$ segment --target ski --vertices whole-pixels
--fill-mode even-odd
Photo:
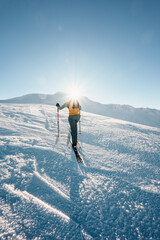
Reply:
[[[68,135],[68,142],[70,142],[72,146],[72,141],[72,140],[70,132]],[[77,141],[77,146],[78,148],[82,148],[80,143],[81,142]]]
[[[77,142],[77,147],[80,148],[81,148],[81,146],[80,142]]]
[[[72,139],[70,134],[69,133],[68,137],[74,152],[77,160],[77,162],[83,162],[83,160],[77,148],[77,147],[80,148],[81,148],[81,146],[79,142],[77,142],[77,146],[75,146],[73,147],[72,143]]]
[[[74,152],[77,160],[77,162],[82,162],[83,161],[82,158],[79,153],[76,147],[74,146],[75,147],[72,146]]]

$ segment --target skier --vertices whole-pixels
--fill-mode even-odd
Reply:
[[[56,104],[56,105],[59,110],[61,110],[66,107],[68,107],[69,111],[69,115],[68,120],[70,125],[72,140],[72,145],[73,149],[76,148],[77,144],[77,124],[80,119],[80,113],[81,107],[78,100],[76,99],[73,100],[70,100],[62,105],[61,107],[59,103]]]

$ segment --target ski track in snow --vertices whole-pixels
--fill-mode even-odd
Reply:
[[[32,105],[0,104],[0,181],[0,239],[66,239],[70,240],[93,239],[99,240],[122,239],[159,239],[160,233],[160,219],[159,215],[160,195],[160,129],[87,113],[83,112],[81,117],[82,133],[79,137],[82,147],[79,151],[83,159],[83,163],[77,163],[69,143],[68,136],[69,127],[67,119],[68,111],[60,111],[60,138],[57,138],[57,130],[56,107],[44,105]]]

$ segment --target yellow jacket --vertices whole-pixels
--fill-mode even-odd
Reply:
[[[76,115],[80,115],[81,106],[80,105],[77,107],[73,108],[73,103],[74,102],[70,101],[66,103],[65,103],[61,106],[58,108],[61,110],[66,107],[68,107],[69,111],[69,115],[71,116]]]
[[[73,108],[73,105],[71,101],[69,102],[68,103],[69,115],[80,115],[80,108],[79,107]]]

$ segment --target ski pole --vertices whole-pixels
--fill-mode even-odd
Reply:
[[[81,121],[79,119],[79,134],[81,134]]]
[[[58,133],[57,137],[59,137],[59,108],[57,106],[57,121],[58,129]]]

